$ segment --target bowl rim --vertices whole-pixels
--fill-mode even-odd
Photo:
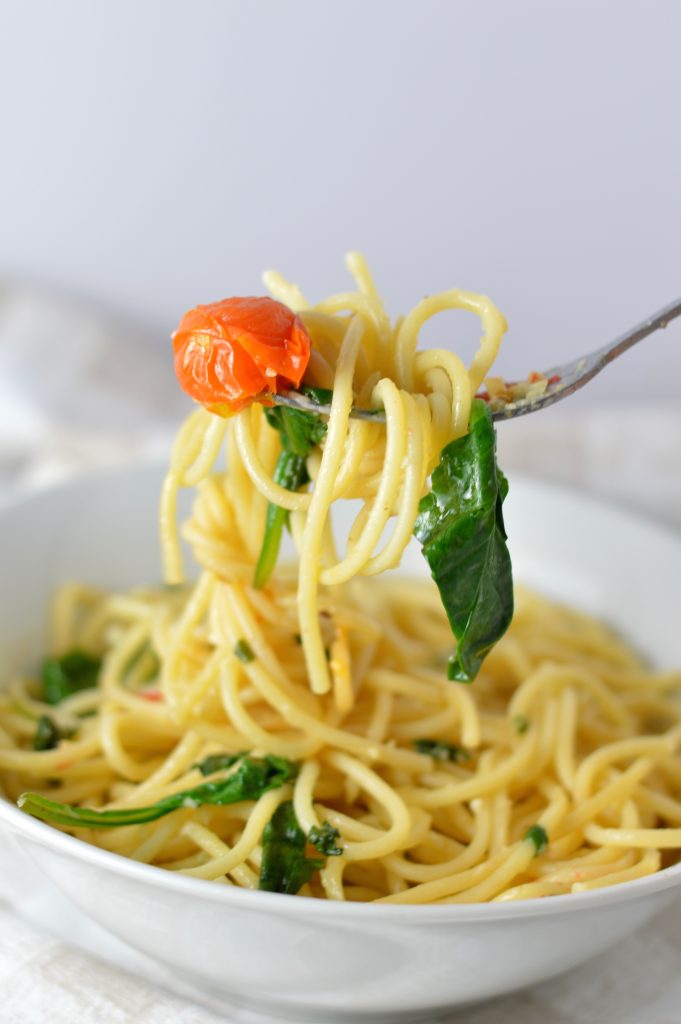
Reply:
[[[25,813],[4,797],[0,790],[0,822],[13,833],[61,856],[138,883],[151,885],[179,895],[217,904],[283,915],[295,914],[307,918],[333,918],[351,922],[366,920],[420,924],[480,923],[535,917],[555,913],[574,913],[638,899],[681,885],[681,860],[650,875],[585,892],[509,901],[465,904],[396,904],[328,900],[252,890],[235,886],[224,886],[132,860],[79,839]],[[617,518],[623,525],[630,524],[681,550],[681,535],[670,526],[629,508],[623,509],[605,498],[584,493],[570,486],[523,474],[515,474],[513,483],[527,489],[567,497],[586,511]],[[124,464],[79,474],[35,490],[9,493],[0,502],[0,516],[41,500],[56,493],[89,486],[118,477],[162,471],[166,466],[158,459],[141,458]]]

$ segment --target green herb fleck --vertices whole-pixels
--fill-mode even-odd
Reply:
[[[33,747],[35,751],[45,751],[53,749],[57,747],[62,737],[59,729],[55,722],[47,715],[42,715],[38,720],[34,740]]]
[[[519,714],[512,717],[512,725],[518,734],[522,734],[526,733],[530,725],[529,719],[526,716]]]
[[[243,639],[239,639],[234,648],[234,655],[243,663],[248,663],[255,660],[255,655],[247,641]]]
[[[523,838],[532,842],[534,846],[535,856],[540,854],[545,850],[548,845],[548,836],[546,830],[540,824],[536,824],[527,829]]]
[[[160,662],[149,640],[145,640],[132,654],[123,670],[123,675],[126,680],[135,672],[138,684],[142,685],[157,677],[160,669]]]
[[[53,705],[80,691],[96,687],[101,666],[101,659],[93,656],[79,649],[74,649],[61,657],[49,657],[44,660],[42,667],[42,675],[43,697],[46,702]]]
[[[325,864],[323,858],[308,858],[305,851],[307,841],[304,833],[298,822],[291,801],[286,801],[279,806],[263,831],[262,842],[262,857],[258,889],[295,895],[304,884],[310,880],[314,872]]]
[[[336,841],[340,838],[340,834],[339,830],[331,825],[328,821],[324,821],[320,828],[313,826],[310,830],[308,836],[308,842],[320,852],[326,856],[338,856],[343,854],[343,848],[338,845]]]
[[[467,750],[459,746],[442,741],[430,739],[418,739],[413,742],[413,747],[419,753],[426,754],[442,762],[448,761],[455,762],[463,762],[471,760],[471,753]]]

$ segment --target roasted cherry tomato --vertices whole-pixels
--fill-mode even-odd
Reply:
[[[283,304],[267,297],[237,297],[194,308],[185,314],[173,336],[175,371],[181,387],[193,398],[218,414],[228,416],[244,408],[260,397],[299,386],[310,359],[310,340],[302,321]]]

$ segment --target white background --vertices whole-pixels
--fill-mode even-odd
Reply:
[[[303,0],[119,0],[105,4],[78,0],[25,0],[1,6],[0,19],[1,193],[0,276],[62,287],[143,320],[162,347],[184,308],[228,294],[258,292],[260,270],[273,264],[299,282],[312,298],[346,287],[342,255],[353,246],[367,253],[392,312],[402,311],[425,293],[456,285],[489,293],[508,316],[511,328],[501,369],[512,376],[543,368],[602,343],[681,293],[681,5],[673,0],[540,2]],[[582,401],[624,400],[633,395],[676,401],[681,364],[681,327],[634,350],[595,384]],[[429,337],[470,351],[475,334],[463,315],[443,322]]]

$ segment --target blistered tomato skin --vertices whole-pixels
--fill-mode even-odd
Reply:
[[[260,396],[299,387],[310,359],[310,340],[302,321],[283,304],[264,296],[226,299],[208,305],[198,306],[186,313],[173,337],[175,370],[180,386],[193,398],[220,415],[230,415],[246,407]]]

